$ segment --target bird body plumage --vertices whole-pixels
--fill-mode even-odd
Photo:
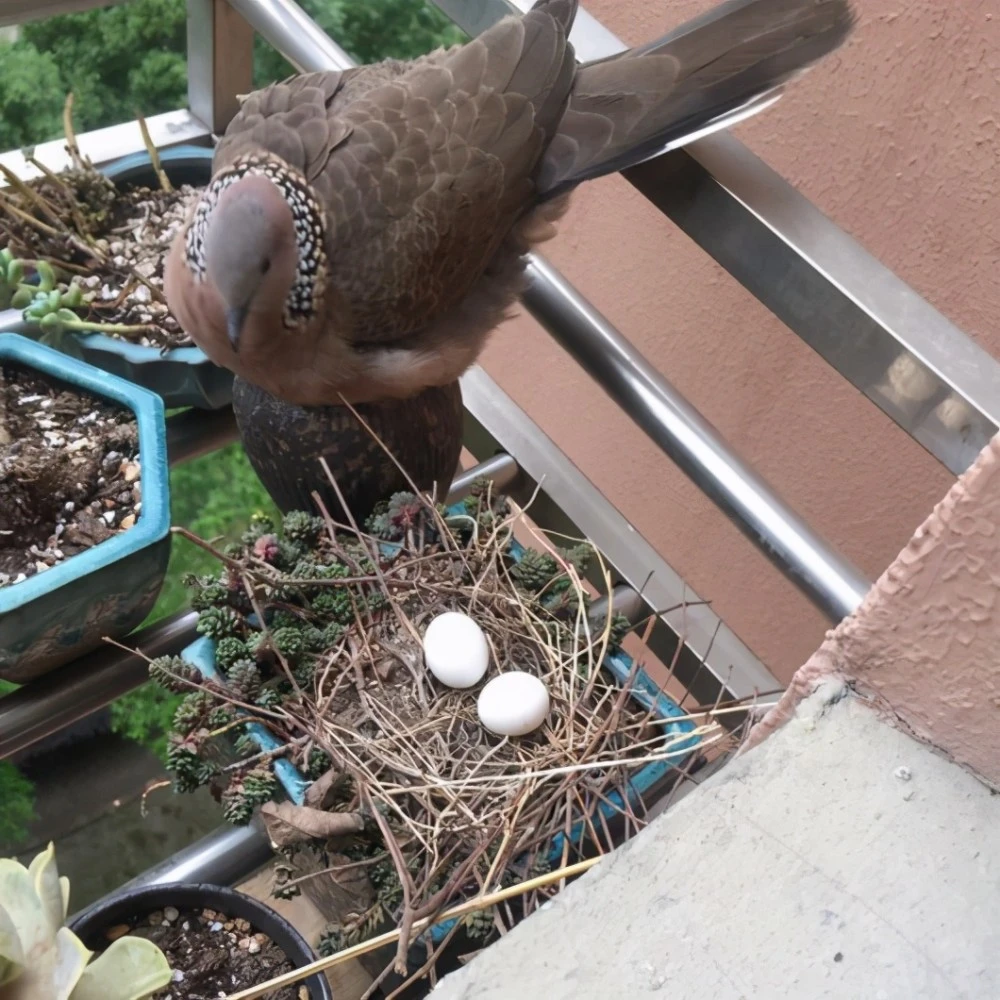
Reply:
[[[568,36],[577,10],[577,0],[541,0],[526,15],[503,19],[472,41],[407,62],[389,61],[344,71],[304,74],[249,95],[216,149],[213,181],[172,251],[167,268],[167,298],[181,324],[213,360],[282,399],[304,406],[408,397],[431,385],[448,385],[478,357],[488,335],[508,313],[522,288],[525,253],[554,234],[572,189],[582,181],[624,168],[790,78],[844,41],[853,22],[848,0],[732,0],[693,25],[639,50],[578,67]],[[298,260],[270,274],[267,248],[226,245],[224,226],[236,213],[222,206],[255,196],[247,177],[257,184],[262,232],[284,232],[296,249]],[[233,293],[246,285],[244,256],[261,271],[257,294]],[[213,226],[223,232],[213,261],[209,237]],[[261,175],[273,183],[273,192],[259,188]]]

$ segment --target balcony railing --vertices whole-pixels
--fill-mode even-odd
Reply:
[[[663,154],[626,173],[633,185],[869,399],[955,474],[965,469],[1000,425],[1000,364],[903,283],[733,137],[723,132]],[[770,672],[483,369],[474,368],[461,381],[468,416],[466,445],[486,472],[515,499],[524,501],[539,488],[532,514],[541,527],[587,535],[617,573],[617,595],[636,620],[661,608],[680,608],[658,616],[648,641],[651,651],[665,661],[676,660],[676,677],[700,703],[725,695],[740,698],[781,687]],[[525,307],[660,449],[834,622],[854,611],[870,582],[805,523],[651,364],[542,256],[531,258]],[[236,111],[236,95],[251,89],[253,32],[258,32],[301,71],[346,68],[351,59],[292,0],[189,0],[189,107],[153,117],[147,124],[157,146],[212,141]],[[0,759],[24,749],[100,708],[147,679],[144,660],[109,647],[0,700]],[[142,880],[198,879],[233,882],[265,859],[268,848],[254,826],[237,832],[227,827],[143,876]],[[171,461],[183,461],[235,438],[231,413],[170,418]],[[437,5],[467,32],[475,34],[512,10],[530,8],[530,0],[436,0]],[[144,148],[137,125],[130,123],[78,136],[80,148],[99,165]],[[188,612],[132,637],[150,655],[180,650],[194,635],[194,614]],[[580,58],[590,60],[621,50],[624,44],[582,10],[572,37]],[[13,0],[0,8],[0,25],[101,5],[93,0]],[[62,141],[36,147],[35,156],[54,170],[66,165]],[[33,172],[19,152],[9,152],[0,160],[24,177]],[[454,483],[456,496],[469,484],[471,472]]]

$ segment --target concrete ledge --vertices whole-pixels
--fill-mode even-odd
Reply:
[[[845,687],[832,680],[799,705],[791,721],[760,746],[733,762],[659,818],[644,832],[462,970],[442,980],[434,1000],[612,1000],[649,996],[704,1000],[992,1000],[1000,994],[1000,798],[960,767],[883,721]]]

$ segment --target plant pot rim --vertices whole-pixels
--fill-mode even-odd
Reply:
[[[246,919],[256,930],[267,934],[295,966],[299,967],[315,959],[316,954],[303,935],[284,917],[266,903],[236,889],[209,883],[160,883],[123,890],[93,904],[72,920],[69,926],[86,944],[88,936],[131,918],[136,919],[169,905],[181,907],[219,909],[228,917]],[[305,981],[310,990],[312,1000],[333,1000],[332,990],[324,974],[316,973]]]
[[[168,468],[163,400],[155,393],[40,343],[14,333],[0,333],[0,363],[12,363],[64,382],[85,393],[117,403],[129,409],[136,419],[142,470],[142,513],[132,527],[42,572],[0,589],[0,615],[16,610],[81,578],[92,574],[160,541],[169,534],[170,524]]]

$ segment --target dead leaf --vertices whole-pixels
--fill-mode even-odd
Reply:
[[[280,848],[315,838],[324,839],[355,834],[364,831],[364,820],[355,813],[332,813],[305,806],[299,806],[289,802],[276,803],[268,802],[261,807],[261,813],[270,841]]]

